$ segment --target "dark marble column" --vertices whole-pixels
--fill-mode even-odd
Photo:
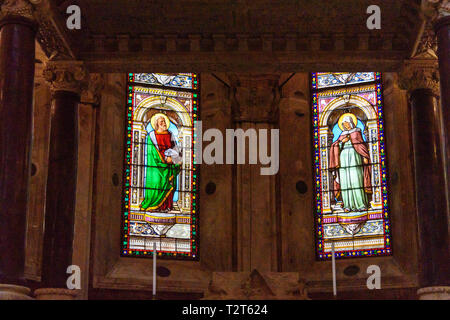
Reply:
[[[78,105],[80,101],[81,88],[86,75],[85,71],[80,64],[71,62],[49,64],[44,72],[45,79],[50,82],[52,90],[51,122],[49,156],[49,167],[48,171],[43,258],[42,282],[45,287],[65,288],[68,275],[65,270],[72,264],[74,222],[75,210],[77,175],[78,143]]]
[[[28,2],[17,3],[14,8],[7,3],[3,4],[0,16],[4,16],[0,20],[0,209],[0,283],[11,284],[24,284],[25,242],[28,184],[30,173],[30,154],[32,135],[32,117],[35,53],[35,37],[37,26],[33,19],[31,6]]]
[[[437,37],[438,47],[437,53],[439,61],[441,96],[442,111],[444,127],[443,127],[445,147],[445,158],[447,170],[447,194],[450,198],[450,139],[449,135],[450,115],[450,16],[446,16],[438,19],[434,25],[435,32]]]
[[[431,89],[417,89],[411,92],[411,108],[415,170],[416,200],[418,216],[419,240],[419,283],[421,287],[449,285],[448,225],[445,185],[442,142],[441,137],[441,119],[437,99]]]
[[[416,210],[417,214],[419,253],[419,287],[421,288],[418,292],[420,299],[445,299],[449,292],[449,255],[448,222],[446,192],[445,167],[442,130],[442,109],[438,99],[440,90],[439,85],[439,74],[436,60],[432,59],[426,60],[411,59],[405,63],[405,67],[399,75],[399,85],[404,89],[408,90],[410,100],[414,162]]]

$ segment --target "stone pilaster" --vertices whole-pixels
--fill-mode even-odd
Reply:
[[[255,163],[251,163],[251,155],[257,158],[261,147],[267,147],[269,155],[273,153],[274,148],[271,144],[271,129],[278,129],[279,107],[280,96],[278,88],[279,74],[230,74],[232,115],[233,126],[235,130],[243,129],[244,133],[255,130],[257,142],[251,142],[251,139],[245,139],[244,144],[236,142],[236,152],[245,152],[246,157],[241,164],[235,154],[234,174],[235,178],[233,182],[235,198],[234,218],[235,234],[235,255],[237,259],[235,267],[236,271],[248,272],[257,268],[261,272],[278,271],[279,252],[277,237],[279,225],[279,215],[277,210],[276,201],[277,180],[276,175],[261,175],[261,166],[258,158]],[[258,140],[261,134],[260,129],[268,131],[267,146],[261,146]],[[238,150],[240,144],[243,148]]]

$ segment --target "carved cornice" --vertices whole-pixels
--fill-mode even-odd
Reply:
[[[410,93],[417,89],[430,89],[436,97],[440,96],[439,72],[437,62],[418,61],[410,60],[405,63],[403,68],[398,75],[398,84],[401,89],[406,90]]]
[[[8,17],[18,17],[25,18],[30,20],[35,21],[35,9],[33,5],[39,4],[42,0],[3,0],[5,1],[0,1],[1,5],[0,19]]]
[[[65,61],[53,62],[51,61],[47,63],[43,73],[44,78],[50,85],[52,92],[61,91],[69,91],[81,95],[82,91],[87,89],[89,80],[88,73],[82,62],[78,61]]]
[[[426,18],[434,22],[435,22],[440,19],[450,15],[450,1],[448,0],[422,0],[422,10]]]

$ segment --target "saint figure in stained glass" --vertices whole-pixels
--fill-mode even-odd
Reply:
[[[158,113],[152,116],[150,123],[153,129],[147,136],[147,154],[146,156],[147,164],[145,186],[145,196],[144,200],[141,204],[142,209],[149,211],[167,212],[173,210],[173,200],[174,192],[177,187],[177,176],[180,171],[181,155],[180,149],[177,144],[176,140],[172,134],[168,129],[170,126],[170,120],[164,113]]]
[[[197,74],[189,73],[166,74],[160,73],[128,73],[126,144],[125,153],[122,228],[122,248],[121,252],[122,256],[145,257],[151,256],[155,244],[158,257],[167,258],[198,260],[198,240],[199,234],[198,227],[199,218],[198,197],[198,173],[199,167],[195,162],[193,147],[195,135],[195,126],[199,116],[199,78]]]
[[[392,254],[389,215],[386,158],[385,147],[381,76],[380,72],[361,72],[351,73],[340,72],[336,73],[312,73],[313,124],[316,201],[315,213],[316,222],[317,258],[322,259],[330,259],[333,245],[336,257],[378,256]]]
[[[345,212],[356,211],[363,211],[368,209],[368,198],[366,193],[371,193],[371,172],[369,164],[370,155],[367,146],[364,141],[362,133],[360,128],[356,127],[356,116],[351,113],[345,113],[339,119],[338,124],[342,131],[338,139],[331,145],[329,162],[329,169],[333,171],[334,183],[334,191],[336,199],[342,198],[343,209]]]

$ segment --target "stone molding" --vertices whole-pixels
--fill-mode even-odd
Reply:
[[[167,52],[171,53],[190,52],[217,52],[221,53],[228,52],[296,52],[300,51],[315,52],[351,52],[356,50],[343,44],[345,39],[342,33],[331,34],[330,38],[317,34],[310,34],[290,33],[283,35],[269,33],[255,34],[236,33],[238,34],[214,34],[210,35],[198,34],[167,34],[162,37],[158,37],[153,34],[144,34],[132,38],[128,35],[122,34],[111,36],[101,34],[89,35],[87,47],[81,49],[81,54],[92,51],[98,53],[109,53],[116,52],[122,54],[140,52]],[[379,39],[377,35],[366,34],[360,35],[355,39],[355,47],[360,51],[403,51],[402,45],[409,41],[404,36],[391,33],[383,33],[383,45],[374,47],[368,44]],[[331,42],[332,49],[326,49],[321,46],[322,41]],[[131,50],[130,43],[133,43],[135,48]],[[182,43],[188,43],[184,47]]]
[[[226,300],[230,299],[235,300],[309,300],[307,293],[305,282],[299,278],[299,274],[294,272],[269,272],[261,273],[256,269],[251,272],[214,272],[211,281],[203,299],[210,300]]]
[[[398,84],[401,89],[406,90],[410,93],[417,89],[430,89],[436,97],[440,97],[440,92],[439,73],[437,61],[420,61],[409,60],[405,64],[401,71],[399,72],[398,77]]]
[[[65,61],[53,62],[51,61],[47,63],[43,72],[44,79],[49,83],[52,92],[61,91],[67,91],[72,92],[78,95],[81,95],[82,91],[88,89],[89,78],[87,70],[81,61]]]
[[[34,295],[35,295],[37,300],[75,300],[75,299],[80,292],[80,290],[75,290],[60,288],[41,288],[34,291]]]
[[[450,287],[448,286],[435,286],[431,287],[428,287],[422,288],[417,291],[418,297],[419,295],[419,300],[450,300]]]
[[[5,284],[0,284],[0,300],[32,300],[34,299],[29,296],[30,294],[30,289],[26,287],[13,285]]]

